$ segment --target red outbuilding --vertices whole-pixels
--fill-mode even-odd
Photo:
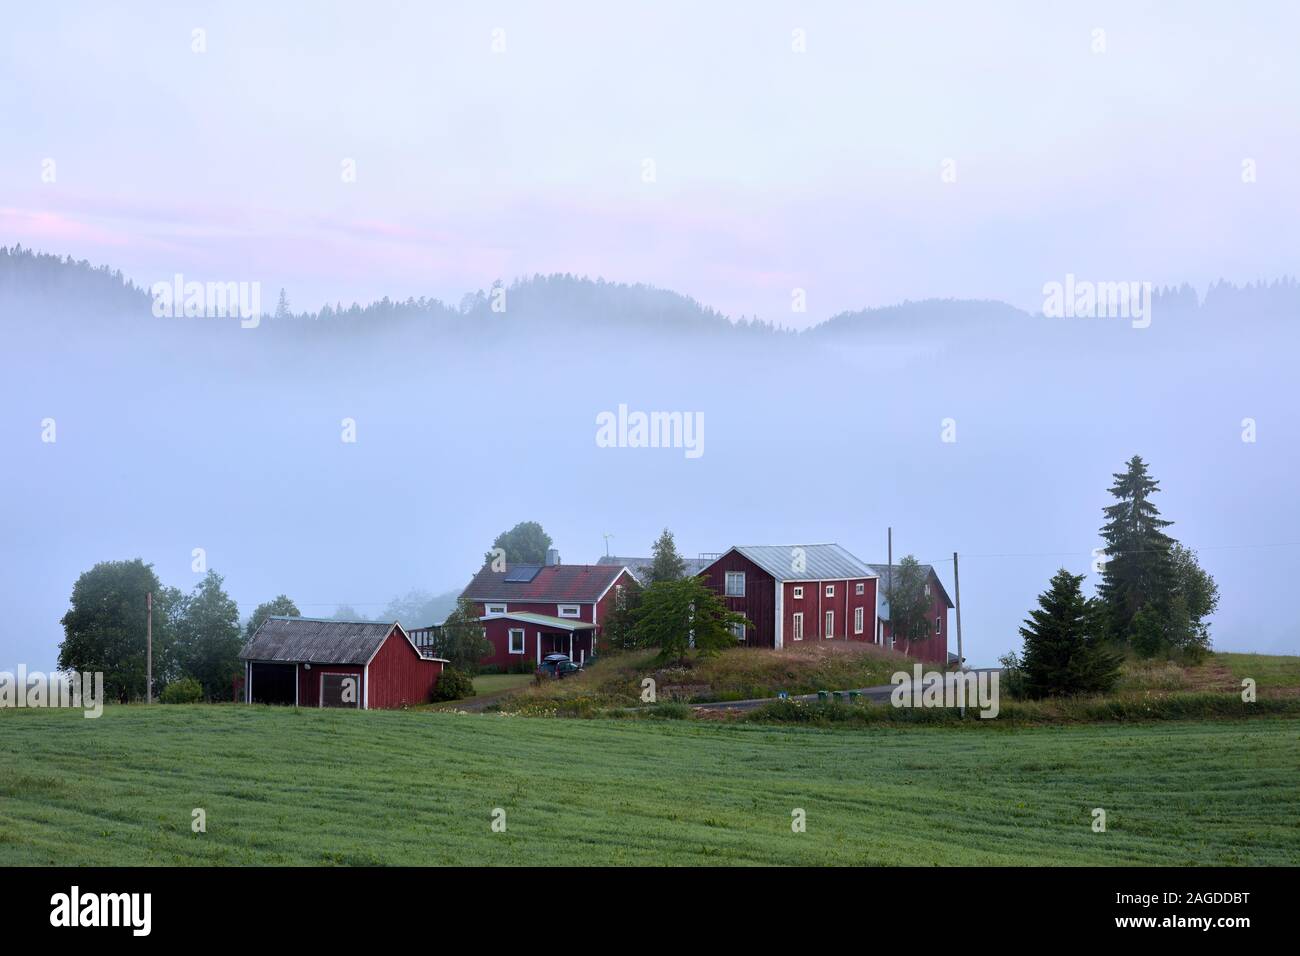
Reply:
[[[274,616],[267,619],[239,655],[245,666],[245,702],[317,707],[349,707],[361,709],[390,709],[428,702],[447,662],[416,647],[399,622],[353,622],[296,617]]]

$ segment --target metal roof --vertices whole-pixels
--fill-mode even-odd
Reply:
[[[645,557],[603,556],[598,560],[597,565],[626,567],[641,585],[647,585],[650,581],[649,573],[654,558]],[[712,563],[714,559],[682,557],[684,577],[696,576],[706,567]]]
[[[596,603],[620,576],[623,567],[610,565],[551,565],[541,567],[535,577],[527,581],[508,580],[517,565],[507,564],[504,571],[494,573],[490,564],[484,566],[474,577],[461,595],[476,602]]]
[[[878,593],[884,601],[889,576],[890,564],[872,564],[868,565],[879,578],[881,583],[878,589]],[[923,564],[919,566],[934,578],[948,607],[954,607],[954,603],[949,596],[933,565]],[[892,567],[895,574],[899,572],[900,565],[894,563]],[[886,611],[885,616],[887,620],[887,601],[885,599]]]
[[[573,631],[594,629],[595,625],[589,622],[568,618],[561,618],[530,612],[483,615],[479,620],[484,621],[499,619],[508,619],[573,632]]]
[[[780,581],[804,581],[837,580],[876,577],[871,568],[837,544],[735,546],[732,548]]]
[[[357,622],[281,616],[272,616],[266,620],[239,654],[239,659],[273,662],[366,665],[387,637],[398,626],[398,622]]]

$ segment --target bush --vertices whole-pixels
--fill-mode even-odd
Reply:
[[[184,704],[201,702],[204,698],[202,685],[196,680],[192,678],[185,678],[169,682],[161,693],[159,699],[162,704]]]
[[[463,699],[474,695],[474,690],[472,677],[464,671],[454,668],[446,668],[442,673],[431,697],[432,701],[447,701]]]

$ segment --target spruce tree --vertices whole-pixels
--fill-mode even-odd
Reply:
[[[653,558],[649,573],[650,583],[680,580],[685,574],[685,564],[675,546],[674,538],[670,530],[665,528],[652,547]]]
[[[1164,614],[1173,582],[1171,551],[1174,541],[1163,531],[1173,523],[1163,519],[1150,497],[1159,490],[1159,483],[1148,475],[1146,463],[1136,454],[1129,460],[1126,472],[1114,474],[1115,483],[1109,490],[1117,501],[1103,510],[1106,520],[1100,532],[1106,543],[1107,560],[1103,567],[1098,596],[1105,610],[1109,634],[1115,640],[1131,642],[1133,620],[1140,610],[1149,606],[1152,614]]]
[[[1084,597],[1080,587],[1083,577],[1061,568],[1051,580],[1048,590],[1039,596],[1039,608],[1031,612],[1020,632],[1025,644],[1021,666],[1025,695],[1034,698],[1059,695],[1098,693],[1109,690],[1117,680],[1121,657],[1106,647],[1096,603]]]

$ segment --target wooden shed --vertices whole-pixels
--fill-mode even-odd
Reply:
[[[447,661],[415,646],[399,622],[357,622],[276,616],[267,619],[239,655],[245,666],[245,702],[315,707],[348,707],[360,709],[388,709],[428,702]]]

